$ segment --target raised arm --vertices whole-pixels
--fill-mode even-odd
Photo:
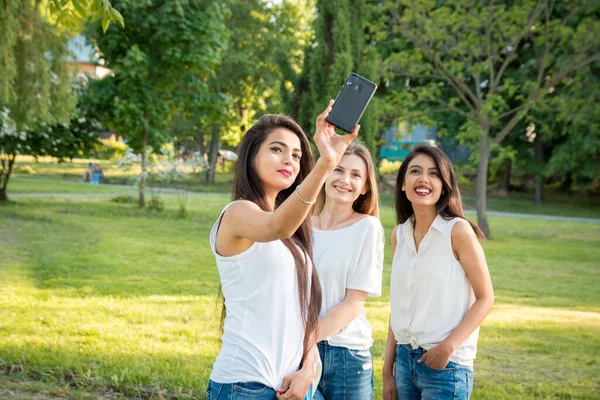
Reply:
[[[242,239],[251,242],[264,242],[291,237],[304,220],[327,177],[340,160],[348,146],[357,135],[360,128],[358,125],[353,133],[348,135],[340,135],[336,134],[333,126],[325,121],[331,110],[334,101],[331,101],[328,107],[317,119],[314,140],[321,155],[313,169],[299,186],[296,192],[287,199],[274,211],[264,211],[254,203],[249,201],[240,201],[231,205],[224,216],[219,231],[218,248],[222,238],[227,241]]]

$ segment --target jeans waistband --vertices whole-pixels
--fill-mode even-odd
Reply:
[[[405,344],[399,344],[399,346],[401,346],[405,348],[410,351],[417,351],[422,350],[420,351],[425,351],[425,349],[420,346],[414,346],[409,343]]]

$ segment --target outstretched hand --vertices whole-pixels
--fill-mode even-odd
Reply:
[[[327,122],[326,119],[330,112],[334,103],[334,100],[330,100],[328,107],[317,117],[316,124],[316,132],[314,138],[317,147],[321,158],[328,164],[326,165],[334,166],[338,164],[348,146],[357,136],[360,129],[360,125],[357,125],[352,133],[345,135],[340,135],[335,132],[334,126]]]

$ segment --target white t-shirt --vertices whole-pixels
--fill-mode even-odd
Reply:
[[[413,225],[411,218],[397,228],[397,244],[392,265],[390,289],[391,315],[390,324],[398,344],[408,344],[428,350],[439,344],[455,329],[474,302],[475,298],[470,282],[460,262],[455,258],[451,241],[452,228],[459,218],[447,220],[438,215],[427,233],[421,242],[417,253],[413,235]],[[472,366],[476,353],[479,327],[451,354],[450,360],[458,364]]]
[[[220,256],[216,250],[216,241],[217,233],[223,214],[231,202],[223,211],[210,232],[210,244],[215,255],[227,311],[222,339],[222,347],[213,367],[210,379],[217,383],[258,382],[275,389],[282,386],[284,377],[298,370],[302,358],[303,350],[304,328],[298,294],[298,284],[294,259],[290,251],[281,240],[262,243],[256,242],[244,252],[228,257]]]
[[[347,288],[366,292],[371,296],[380,296],[381,292],[384,249],[384,232],[378,217],[368,216],[345,228],[334,230],[320,230],[313,227],[314,253],[314,261],[322,288],[322,305],[320,318],[339,304],[344,301]],[[373,343],[371,326],[367,320],[364,308],[362,313],[343,329],[327,338],[329,345],[344,347],[355,350],[362,350],[369,349]]]

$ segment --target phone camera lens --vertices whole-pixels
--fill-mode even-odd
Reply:
[[[356,92],[361,92],[363,88],[363,85],[361,84],[357,84],[355,88]]]
[[[355,74],[351,75],[347,82],[347,85],[353,85],[356,81],[357,78]]]

